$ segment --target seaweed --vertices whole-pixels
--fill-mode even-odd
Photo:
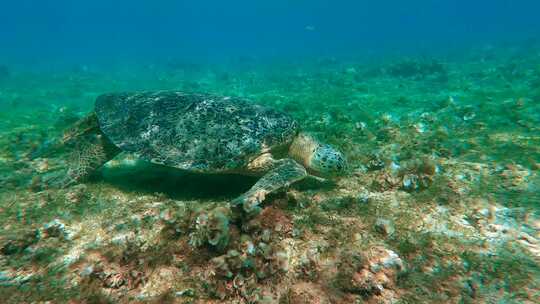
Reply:
[[[133,66],[131,71],[80,69],[49,75],[35,72],[0,70],[0,108],[0,291],[6,303],[50,301],[55,302],[115,303],[132,302],[165,303],[218,301],[251,303],[330,298],[332,302],[381,301],[409,303],[478,302],[523,302],[534,300],[540,289],[538,263],[524,244],[535,238],[538,217],[540,152],[538,132],[539,64],[536,54],[513,59],[504,56],[504,50],[493,49],[490,54],[460,54],[457,59],[416,57],[396,58],[381,56],[380,61],[364,62],[359,58],[303,59],[296,62],[264,62],[250,59],[235,66],[212,64],[188,64],[174,60],[151,67]],[[139,162],[130,167],[131,158],[121,156],[86,183],[65,189],[50,188],[41,177],[67,166],[65,151],[34,158],[50,138],[61,136],[59,131],[93,108],[93,100],[99,92],[154,89],[170,88],[244,97],[291,114],[305,131],[316,132],[321,139],[344,150],[349,162],[348,172],[325,187],[310,184],[294,185],[284,194],[268,195],[260,216],[252,219],[237,217],[228,210],[229,201],[251,187],[258,177],[187,174],[176,169]],[[368,281],[363,285],[349,279],[367,266],[368,252],[377,246],[393,250],[406,265],[383,293]],[[501,222],[514,238],[505,238],[506,234],[491,235]]]

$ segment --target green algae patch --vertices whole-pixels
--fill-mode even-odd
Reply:
[[[537,55],[510,56],[503,49],[500,56],[479,62],[466,56],[452,59],[384,58],[378,64],[359,60],[309,61],[255,65],[251,70],[213,65],[185,68],[182,73],[157,65],[154,71],[159,77],[103,73],[81,74],[74,72],[59,73],[54,80],[44,74],[12,75],[0,88],[0,293],[8,304],[31,301],[110,303],[309,303],[309,299],[320,299],[325,303],[433,303],[450,302],[473,303],[495,301],[533,303],[540,293],[538,254],[540,168],[539,107],[539,60]],[[315,133],[322,140],[342,149],[348,158],[348,169],[331,184],[297,184],[263,200],[259,216],[240,216],[228,207],[231,200],[250,188],[257,178],[234,175],[199,175],[137,161],[122,154],[85,183],[62,189],[48,187],[46,179],[69,165],[69,151],[33,158],[48,141],[61,135],[64,129],[93,109],[94,98],[102,92],[148,89],[175,89],[245,97],[289,114],[301,123],[302,130]]]

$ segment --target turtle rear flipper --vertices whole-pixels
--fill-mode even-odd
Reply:
[[[98,169],[122,151],[117,147],[100,131],[95,114],[92,114],[78,121],[65,135],[63,139],[57,141],[54,146],[58,147],[60,142],[69,143],[63,146],[72,151],[67,159],[67,168],[45,178],[45,182],[49,187],[58,188],[63,188],[83,181],[93,174]]]
[[[82,118],[64,131],[62,137],[50,139],[41,144],[39,148],[29,154],[29,158],[32,159],[50,157],[72,147],[77,145],[80,140],[86,136],[101,133],[96,115],[93,111],[92,113]]]
[[[250,215],[254,215],[260,212],[260,205],[268,194],[273,193],[305,178],[308,176],[306,169],[301,165],[291,159],[283,159],[275,161],[275,166],[257,181],[253,187],[232,202],[233,207],[237,208],[241,208],[241,212]]]
[[[84,181],[93,174],[106,163],[118,154],[120,150],[101,135],[98,134],[89,139],[88,137],[83,141],[78,143],[74,151],[72,151],[68,159],[68,167],[52,173],[48,173],[43,176],[43,182],[50,188],[65,188]]]
[[[65,177],[61,183],[62,188],[84,181],[110,160],[122,151],[109,141],[100,131],[98,134],[88,135],[83,138],[76,146],[75,150],[71,153],[69,166]]]

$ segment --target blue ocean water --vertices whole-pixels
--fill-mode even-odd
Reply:
[[[394,1],[357,1],[303,0],[251,1],[247,0],[225,1],[178,1],[168,0],[153,2],[140,0],[130,1],[42,1],[23,0],[19,1],[3,1],[0,13],[0,56],[19,63],[72,62],[78,63],[104,60],[129,61],[149,61],[167,58],[196,58],[201,61],[217,61],[232,57],[251,56],[257,57],[280,56],[332,56],[373,53],[391,53],[445,51],[456,47],[537,39],[540,31],[539,2],[532,0],[513,1],[505,0],[483,1],[465,1],[421,0],[412,2]]]

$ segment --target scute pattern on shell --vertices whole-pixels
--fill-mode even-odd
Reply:
[[[126,93],[104,94],[96,100],[96,112],[102,132],[116,145],[120,148],[152,162],[182,169],[206,172],[219,172],[236,171],[243,169],[251,159],[261,154],[265,149],[289,144],[297,133],[297,124],[291,117],[283,113],[240,98],[188,93],[173,91],[162,91],[158,92]]]

